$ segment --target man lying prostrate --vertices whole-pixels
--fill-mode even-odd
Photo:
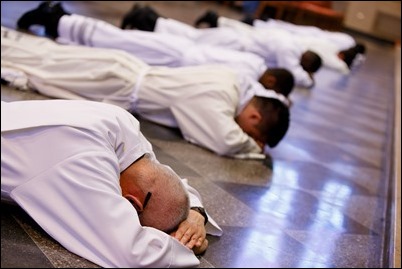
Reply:
[[[274,147],[282,140],[288,130],[290,117],[287,98],[273,90],[269,91],[253,80],[247,77],[237,77],[235,71],[220,65],[206,65],[174,68],[150,66],[132,55],[120,50],[61,45],[47,38],[30,35],[2,27],[2,73],[7,70],[8,75],[1,78],[8,79],[13,70],[25,75],[25,79],[19,77],[18,82],[25,81],[27,84],[25,88],[33,89],[47,96],[63,99],[84,99],[114,104],[155,123],[174,128],[179,128],[185,140],[210,150],[219,155],[237,158],[265,158],[263,151],[265,146]]]
[[[200,29],[176,20],[162,17],[154,10],[149,6],[141,7],[135,5],[124,17],[122,21],[122,28],[129,29],[137,29],[145,31],[152,31],[156,33],[167,33],[186,38],[198,44],[206,44],[246,52],[253,53],[263,58],[266,64],[270,68],[285,68],[293,74],[297,86],[308,88],[313,88],[315,81],[313,75],[318,71],[322,64],[320,56],[307,48],[295,38],[290,35],[275,34],[269,35],[263,34],[245,23],[243,27],[223,27]]]
[[[3,201],[18,204],[28,214],[53,238],[68,250],[102,267],[132,268],[151,267],[191,267],[199,265],[199,261],[196,255],[205,252],[208,246],[206,233],[218,236],[222,235],[222,230],[202,207],[201,198],[198,192],[177,175],[171,168],[160,163],[156,158],[151,145],[140,131],[139,122],[128,112],[117,106],[98,102],[77,100],[31,100],[29,101],[1,102],[1,197]]]
[[[102,48],[110,48],[123,50],[142,60],[149,65],[176,67],[201,65],[206,64],[221,64],[233,69],[237,72],[237,76],[247,76],[260,84],[265,88],[274,90],[287,97],[293,89],[294,83],[293,75],[286,68],[267,68],[264,59],[253,53],[244,52],[198,43],[183,37],[166,33],[156,33],[137,30],[123,30],[105,21],[66,12],[60,2],[43,2],[37,8],[27,12],[20,17],[17,23],[19,29],[29,30],[32,25],[42,25],[45,29],[45,33],[59,43]],[[245,88],[251,87],[245,84]]]
[[[217,27],[231,29],[236,29],[236,31],[254,32],[258,32],[263,36],[291,36],[299,42],[304,47],[316,53],[321,57],[323,66],[327,67],[340,72],[344,74],[348,74],[353,66],[360,64],[364,59],[365,47],[362,43],[357,43],[353,37],[345,33],[327,31],[314,26],[297,25],[287,22],[279,20],[271,19],[264,21],[256,19],[248,20],[247,23],[229,18],[221,16],[212,11],[208,11],[196,21],[196,25],[207,24],[212,27]]]

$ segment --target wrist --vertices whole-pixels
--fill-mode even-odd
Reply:
[[[208,221],[208,217],[204,208],[202,207],[191,207],[190,209],[195,211],[202,215],[204,218],[204,225],[206,225]]]

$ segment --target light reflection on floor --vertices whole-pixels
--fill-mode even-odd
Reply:
[[[284,140],[275,148],[266,150],[270,158],[266,161],[246,161],[220,157],[210,152],[185,142],[176,131],[141,120],[143,132],[155,147],[158,157],[170,165],[200,191],[209,214],[223,227],[224,234],[221,238],[209,237],[210,247],[202,258],[200,267],[282,267],[328,268],[335,267],[383,267],[384,258],[382,252],[386,246],[385,237],[387,186],[387,164],[383,162],[388,157],[389,135],[391,127],[394,81],[394,49],[392,45],[362,36],[356,36],[367,44],[368,54],[366,62],[348,76],[340,75],[328,70],[320,70],[316,77],[316,87],[311,90],[296,89],[292,94],[291,127]],[[55,267],[97,267],[90,263],[73,255],[53,242],[19,212],[2,210],[2,267],[37,267],[39,263],[48,268],[47,260]],[[167,16],[190,23],[208,8],[217,8],[229,17],[240,18],[238,12],[211,1],[195,1],[185,2],[153,1],[148,3]],[[122,15],[132,6],[132,2],[66,1],[64,3],[71,11],[104,19],[117,25]],[[25,10],[36,6],[38,1],[21,2],[1,1],[2,22],[8,26]],[[2,87],[1,100],[48,99],[32,92],[22,92]],[[32,245],[38,248],[26,255],[14,255],[31,249]],[[25,230],[18,230],[17,226],[23,226]]]

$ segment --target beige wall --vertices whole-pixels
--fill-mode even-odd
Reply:
[[[343,25],[347,28],[387,40],[392,41],[400,40],[401,36],[401,1],[346,1],[342,3],[339,1],[334,1],[333,6],[336,9],[345,13]]]

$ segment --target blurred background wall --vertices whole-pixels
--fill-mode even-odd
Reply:
[[[401,1],[221,1],[225,4],[243,8],[244,12],[255,15],[255,17],[265,19],[269,17],[283,20],[298,24],[307,25],[313,25],[330,30],[336,30],[347,29],[355,31],[392,42],[401,39]]]

